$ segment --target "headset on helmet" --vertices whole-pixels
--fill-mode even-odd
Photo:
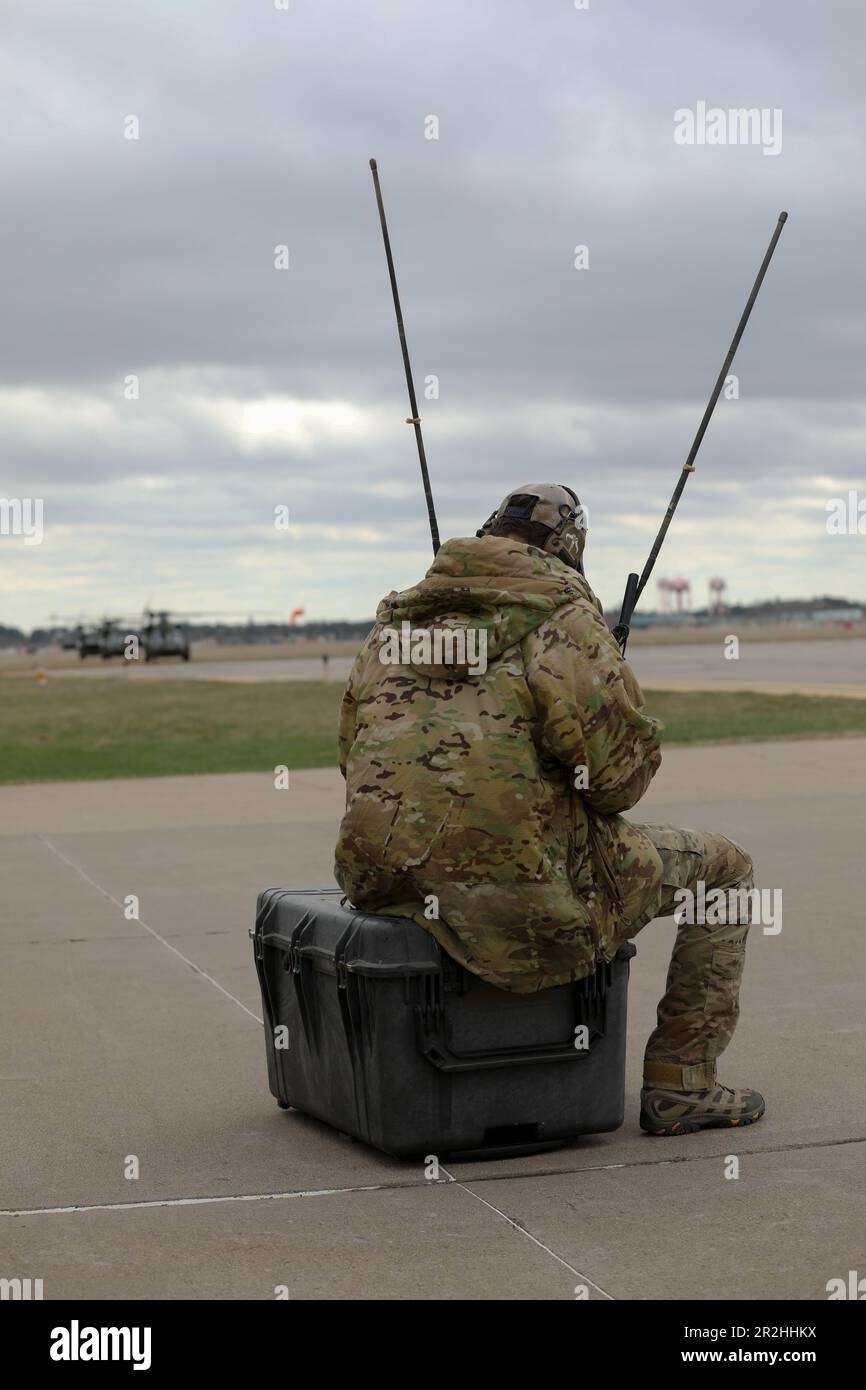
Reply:
[[[540,547],[582,573],[582,560],[587,526],[585,510],[573,490],[565,485],[543,484],[527,484],[509,493],[476,534],[480,537],[491,533],[494,529],[507,531],[509,522],[527,522],[543,527],[548,534]]]

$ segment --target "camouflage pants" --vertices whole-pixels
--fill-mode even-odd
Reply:
[[[633,937],[653,917],[677,914],[678,928],[664,995],[658,1006],[657,1026],[647,1042],[644,1065],[644,1084],[678,1090],[704,1090],[715,1082],[715,1062],[732,1038],[739,1013],[739,995],[750,915],[746,891],[753,887],[752,860],[744,850],[720,834],[687,830],[674,827],[641,825],[639,829],[651,839],[662,859],[663,874],[660,905],[629,928],[626,936]],[[702,912],[700,883],[707,898],[714,889],[744,891],[733,894],[725,892],[724,909],[714,913],[711,900]],[[682,907],[696,902],[696,910],[682,912]]]

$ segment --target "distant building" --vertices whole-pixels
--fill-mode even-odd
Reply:
[[[751,625],[830,623],[855,623],[863,621],[866,616],[866,608],[848,600],[825,595],[814,599],[780,599],[747,605],[727,605],[723,616],[706,608],[689,612],[663,611],[636,611],[631,625],[635,629],[654,627],[707,627],[739,623]],[[612,624],[618,620],[619,609],[605,615]]]
[[[821,609],[813,610],[810,616],[812,621],[821,622],[857,622],[862,620],[864,616],[864,609],[859,607]]]

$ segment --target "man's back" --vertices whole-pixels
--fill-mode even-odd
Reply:
[[[657,726],[641,712],[642,699],[582,575],[536,547],[500,536],[448,541],[422,584],[382,601],[375,626],[355,664],[341,711],[341,765],[347,780],[347,807],[335,856],[338,882],[358,906],[413,914],[451,954],[489,981],[519,992],[580,978],[615,952],[614,928],[639,914],[658,893],[660,864],[652,844],[617,814],[637,803],[659,762]]]

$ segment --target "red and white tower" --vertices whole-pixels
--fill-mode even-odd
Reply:
[[[689,580],[683,577],[677,577],[669,581],[670,587],[676,597],[676,608],[678,613],[688,610],[691,606],[691,585]]]
[[[723,598],[723,594],[727,587],[727,583],[725,579],[720,577],[714,577],[709,580],[709,587],[712,595],[711,600],[710,607],[712,614],[722,614],[725,610],[725,606]]]

